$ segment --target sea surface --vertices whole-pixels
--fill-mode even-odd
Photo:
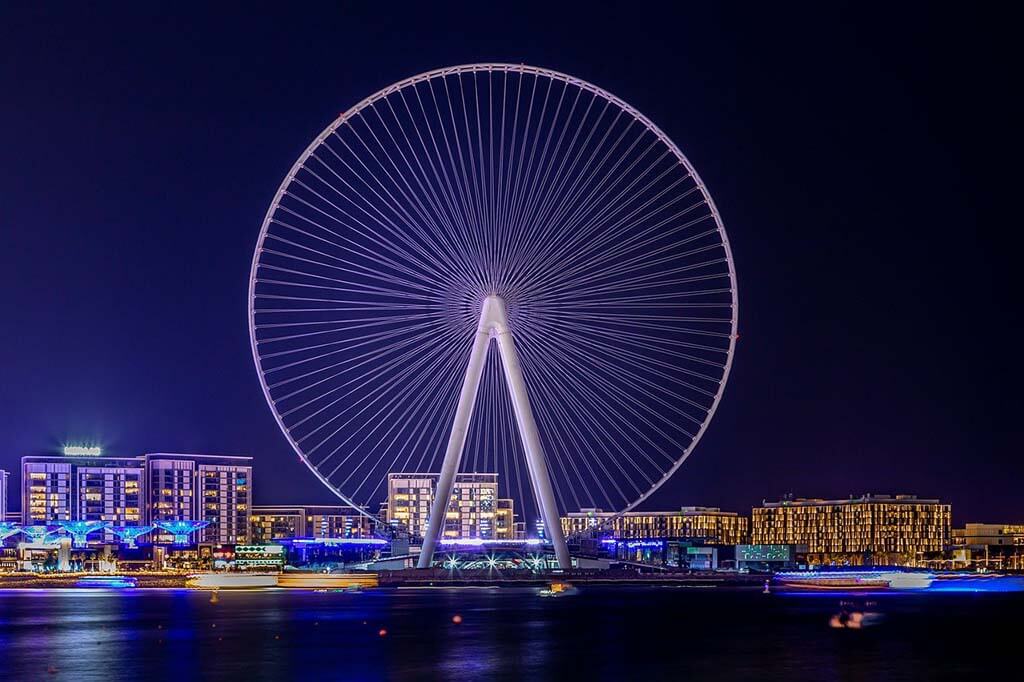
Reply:
[[[575,595],[545,599],[529,588],[385,589],[353,593],[285,590],[221,591],[215,604],[209,592],[182,590],[0,590],[0,680],[324,680],[451,679],[602,680],[903,680],[1017,678],[1019,648],[1005,648],[1008,637],[1019,637],[1024,625],[1024,593],[839,594],[762,594],[760,590],[664,587],[622,588],[584,587]],[[877,613],[877,624],[857,630],[830,628],[830,618],[842,608]]]

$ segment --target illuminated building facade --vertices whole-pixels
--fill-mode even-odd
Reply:
[[[579,512],[570,513],[561,519],[563,531],[567,536],[601,530],[621,539],[676,539],[699,538],[710,544],[731,545],[747,542],[749,522],[747,518],[734,512],[727,512],[711,507],[683,507],[676,511],[650,512],[629,512],[619,515],[597,509],[583,509]]]
[[[499,498],[497,474],[459,473],[456,477],[442,532],[444,538],[514,539],[514,505],[511,499]],[[388,524],[405,526],[410,536],[422,538],[426,531],[430,508],[439,476],[435,473],[393,473],[388,475],[388,497],[385,514]]]
[[[201,507],[199,519],[211,522],[201,532],[201,542],[227,544],[248,543],[250,529],[252,472],[251,457],[204,457],[198,463],[197,472],[198,488],[202,496],[199,500]]]
[[[154,525],[159,521],[193,520],[197,518],[195,508],[195,463],[191,458],[168,455],[145,455],[148,489],[149,493],[146,506],[147,510],[147,522]],[[162,529],[156,528],[150,537],[154,542],[167,543],[172,541],[171,535]]]
[[[164,521],[181,520],[193,520],[210,522],[198,534],[198,543],[225,544],[248,543],[251,509],[252,457],[170,453],[150,453],[145,456],[150,488],[148,521],[154,524]],[[167,542],[170,535],[159,529],[153,533],[157,542]]]
[[[302,506],[255,506],[250,517],[251,530],[250,535],[253,544],[265,544],[275,540],[297,538],[368,538],[373,536],[374,526],[373,521],[364,515],[356,512],[351,507],[332,505],[306,505]]]
[[[103,456],[97,448],[67,447],[63,456],[28,456],[22,458],[22,524],[27,525],[56,525],[63,522],[106,522],[109,526],[128,527],[175,521],[209,521],[197,541],[206,543],[231,544],[248,542],[252,471],[251,457],[180,454],[150,454],[134,457]],[[173,539],[170,533],[158,528],[145,542],[168,543]],[[101,536],[98,532],[94,539],[115,542],[118,536],[106,529]]]
[[[763,545],[780,544],[807,546],[807,560],[813,564],[860,565],[915,565],[946,550],[950,542],[950,506],[935,499],[922,499],[908,495],[886,496],[865,495],[861,497],[842,500],[802,499],[765,502],[762,507],[753,509],[751,543]]]
[[[72,521],[73,502],[72,498],[73,462],[64,457],[22,457],[22,524],[26,526],[33,525],[51,525],[61,521]]]
[[[136,526],[142,524],[145,483],[143,460],[139,458],[90,458],[74,465],[72,481],[73,519],[78,522],[105,522],[119,526]],[[115,534],[105,530],[96,537],[111,542],[116,540]]]
[[[1018,571],[1024,570],[1024,525],[1002,524],[968,523],[964,528],[954,529],[952,538],[954,562],[962,568],[984,568],[997,571],[1009,570]]]

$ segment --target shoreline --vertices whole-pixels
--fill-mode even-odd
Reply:
[[[375,574],[380,588],[471,587],[545,587],[554,582],[568,582],[574,585],[611,586],[676,586],[710,588],[717,587],[747,588],[762,587],[766,576],[698,574],[629,574],[614,575],[586,573],[567,573],[533,574],[518,576],[489,574],[485,571],[465,571],[455,576],[446,571],[394,571]],[[79,580],[99,577],[104,574],[83,574],[54,575],[0,575],[0,590],[19,589],[102,589],[94,587],[84,588],[78,585]],[[209,587],[190,587],[187,583],[191,574],[145,574],[123,573],[118,575],[132,578],[137,582],[133,589],[155,589],[178,588],[196,589],[200,591],[214,589]],[[329,574],[301,573],[282,574],[288,577],[326,578]],[[300,585],[279,587],[281,589],[303,589]],[[226,586],[215,589],[245,589]],[[214,574],[228,576],[234,574]]]

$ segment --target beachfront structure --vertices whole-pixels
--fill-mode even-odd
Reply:
[[[113,526],[108,529],[110,533],[118,537],[123,545],[128,548],[132,549],[137,547],[136,540],[142,536],[152,532],[155,527],[150,525],[144,526]]]
[[[58,523],[59,527],[72,536],[74,547],[78,548],[87,546],[88,542],[88,535],[112,525],[109,521],[63,521]]]
[[[192,544],[192,534],[203,529],[209,525],[209,521],[161,521],[156,523],[157,527],[172,535],[174,545],[181,546],[187,546]]]
[[[251,508],[252,457],[167,453],[152,453],[145,456],[150,488],[149,515],[147,522],[162,528],[161,521],[174,520],[202,520],[208,522],[197,540],[202,543],[217,544],[248,543]],[[165,541],[164,533],[156,533],[155,541]]]
[[[135,457],[104,457],[96,455],[65,455],[61,456],[31,456],[22,458],[22,523],[27,524],[55,524],[74,521],[100,521],[127,525],[141,523],[143,514],[144,483],[142,461]]]
[[[786,544],[807,546],[807,560],[813,564],[861,565],[917,565],[929,556],[937,556],[948,548],[951,538],[951,506],[936,499],[924,499],[911,495],[864,495],[843,500],[803,499],[786,499],[776,502],[764,502],[761,508],[753,508],[751,538],[753,544]]]
[[[442,539],[470,538],[489,539],[513,539],[514,502],[510,499],[498,498],[498,473],[461,473],[456,475],[442,530]],[[411,537],[423,538],[426,531],[439,473],[393,473],[388,476],[388,495],[385,515],[388,524],[404,526]]]
[[[20,532],[20,529],[17,523],[13,522],[0,521],[0,546],[8,538]]]
[[[334,539],[341,538],[372,538],[375,529],[373,521],[365,515],[350,507],[341,505],[273,505],[271,506],[254,506],[250,519],[250,536],[252,544],[265,544],[274,540],[296,538]]]
[[[29,543],[37,544],[46,542],[52,534],[56,532],[56,528],[41,524],[36,525],[24,525],[18,528],[28,539]]]
[[[583,509],[578,512],[570,513],[561,518],[563,532],[568,536],[590,533],[607,534],[618,539],[680,539],[699,538],[710,544],[733,545],[746,542],[749,535],[749,520],[735,512],[723,511],[719,508],[690,506],[673,511],[639,512],[629,512],[619,515],[597,509]]]
[[[212,544],[248,543],[251,500],[252,461],[250,457],[191,454],[158,453],[126,457],[106,456],[97,448],[68,447],[63,455],[27,456],[22,458],[22,523],[26,525],[54,525],[64,522],[104,522],[121,527],[152,525],[159,521],[206,521],[200,542]],[[170,533],[158,532],[150,536],[154,543],[172,542]],[[101,538],[112,543],[118,536],[106,530]]]

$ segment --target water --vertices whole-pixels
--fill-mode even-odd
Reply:
[[[533,588],[372,590],[358,594],[276,590],[220,593],[218,603],[210,603],[210,593],[181,590],[106,590],[0,591],[0,680],[250,680],[513,679],[560,679],[799,680],[980,679],[982,675],[1011,676],[1013,654],[997,644],[1018,631],[1024,608],[1024,594],[953,593],[851,596],[846,599],[871,600],[885,618],[878,626],[858,631],[833,629],[827,624],[843,597],[834,594],[764,595],[760,591],[687,588],[583,588],[578,595],[540,599]]]

